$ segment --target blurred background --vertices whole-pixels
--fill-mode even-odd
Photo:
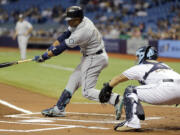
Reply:
[[[19,14],[22,13],[25,15],[25,19],[32,23],[34,29],[33,30],[32,35],[28,43],[28,48],[47,48],[67,27],[66,23],[63,19],[62,16],[66,8],[73,5],[77,5],[83,7],[85,16],[89,17],[95,24],[102,34],[105,42],[105,46],[107,51],[117,53],[134,55],[136,49],[142,46],[149,44],[158,48],[160,57],[180,58],[180,0],[0,0],[0,46],[7,47],[18,47],[17,42],[12,39],[14,32],[15,25],[17,21]]]

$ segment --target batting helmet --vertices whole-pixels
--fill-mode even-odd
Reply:
[[[140,48],[136,51],[136,55],[138,59],[138,64],[140,64],[147,59],[152,60],[156,60],[158,57],[157,49],[155,47],[149,46],[144,46]]]
[[[78,6],[72,6],[66,9],[65,17],[65,21],[66,19],[67,21],[75,18],[79,18],[83,19],[84,16],[82,8]]]

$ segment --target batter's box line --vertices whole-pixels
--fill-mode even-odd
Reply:
[[[4,121],[0,121],[0,123],[16,124],[21,124],[25,125],[23,124],[29,125],[27,124],[31,125],[35,125],[50,126],[57,126],[59,127],[47,128],[37,129],[23,130],[7,129],[0,129],[0,132],[6,132],[4,131],[9,132],[34,132],[43,131],[52,130],[56,130],[70,128],[82,128],[91,129],[108,130],[112,128],[98,127],[91,126],[75,125],[69,125],[53,124],[49,124],[33,123],[26,123],[20,122]]]
[[[63,121],[74,122],[89,123],[93,123],[108,124],[115,124],[120,122],[121,121],[113,120],[115,121],[111,120],[90,120],[84,119],[86,120],[72,119],[59,118],[55,117],[57,118],[51,117],[52,118],[48,117],[49,118],[45,117],[41,118],[43,117],[28,116],[32,114],[27,115],[29,114],[17,114],[15,115],[5,115],[4,117],[19,118],[24,119],[28,119],[33,120],[31,119],[46,120],[50,120],[52,121],[53,119],[53,123],[55,121]],[[39,112],[37,113],[32,113],[35,114],[40,114]]]
[[[23,130],[9,129],[0,129],[0,132],[19,132],[23,133],[36,132],[44,131],[55,130],[64,129],[71,128],[75,128],[70,126],[68,127],[61,127],[49,128],[37,129]]]
[[[82,115],[86,115],[91,116],[89,115],[96,116],[104,116],[115,117],[115,115],[111,114],[106,114],[92,113],[88,113],[74,112],[65,112],[68,114]],[[14,118],[12,117],[18,118],[22,118],[22,116],[30,115],[34,115],[41,114],[41,112],[33,112],[35,113],[27,114],[20,114],[6,115],[3,117],[11,117]],[[154,116],[152,117],[146,117],[145,120],[156,120],[164,118],[165,117],[158,117]],[[125,115],[120,115],[123,117],[125,117]],[[36,117],[39,118],[41,117]]]
[[[81,115],[86,115],[91,116],[89,115],[96,116],[104,116],[115,117],[115,115],[111,114],[107,114],[93,113],[88,113],[74,112],[66,112],[66,114],[70,114]],[[27,114],[22,113],[24,114],[16,114],[10,115],[6,115],[4,116],[11,117],[15,116],[28,115],[32,115],[41,114],[41,112],[34,112],[33,114],[33,112],[29,114],[25,113]]]
[[[111,120],[89,120],[85,119],[87,120],[72,119],[56,118],[46,118],[31,116],[27,116],[30,115],[40,114],[40,112],[35,112],[37,113],[27,114],[21,114],[11,115],[7,115],[4,117],[19,118],[30,119],[29,121],[32,121],[32,119],[36,119],[40,121],[38,122],[43,122],[45,120],[50,120],[52,121],[53,119],[53,123],[55,121],[63,121],[74,122],[89,123],[94,123],[109,124],[116,124],[120,122],[121,122],[123,121]],[[95,113],[84,113],[72,112],[68,112],[66,113],[73,114],[77,114],[79,115],[84,114],[89,115],[87,114],[91,115],[89,114],[94,115],[98,115]],[[161,117],[147,117],[146,120],[156,120],[161,119]],[[97,114],[100,115],[108,115],[106,114]],[[25,121],[28,122],[28,121],[29,120],[24,120],[25,123]]]

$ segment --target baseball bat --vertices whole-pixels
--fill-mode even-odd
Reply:
[[[18,64],[24,63],[27,62],[34,61],[34,59],[25,59],[27,60],[22,60],[11,62],[0,63],[0,68],[2,68],[12,66]]]

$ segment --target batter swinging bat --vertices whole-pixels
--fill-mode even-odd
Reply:
[[[25,60],[21,60],[13,62],[10,62],[0,63],[0,68],[2,68],[14,65],[23,63],[33,61],[35,59],[27,59]]]

